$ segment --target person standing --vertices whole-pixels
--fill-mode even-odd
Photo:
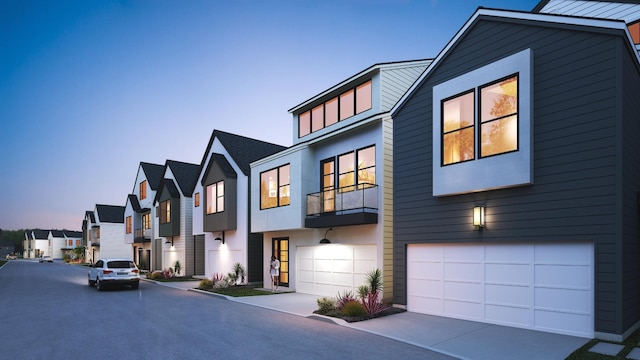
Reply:
[[[271,259],[270,266],[271,284],[272,292],[274,292],[274,285],[275,287],[275,291],[279,290],[278,289],[278,283],[279,273],[280,263],[278,259],[277,259],[275,255],[272,255]]]

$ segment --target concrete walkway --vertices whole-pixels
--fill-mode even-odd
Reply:
[[[462,359],[513,360],[564,359],[577,349],[587,343],[590,339],[508,327],[409,312],[363,321],[351,323],[339,319],[313,314],[317,308],[316,295],[303,294],[283,291],[274,295],[239,297],[225,297],[230,300],[299,316],[317,318],[344,326],[382,336]],[[190,290],[213,296],[223,296],[202,291],[195,290],[199,281],[189,282],[157,283],[161,285],[184,290]]]

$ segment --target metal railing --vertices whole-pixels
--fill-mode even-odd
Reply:
[[[307,195],[307,216],[317,216],[330,213],[339,215],[340,214],[358,212],[374,212],[378,210],[378,186],[374,184],[359,184],[357,185],[349,186],[336,189],[313,193]]]
[[[135,238],[151,238],[151,229],[135,229],[135,233],[134,234]]]

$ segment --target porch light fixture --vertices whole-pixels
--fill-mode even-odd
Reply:
[[[174,246],[173,241],[173,239],[169,240],[167,240],[166,239],[165,244],[170,244],[172,248]]]
[[[473,225],[479,229],[479,230],[484,228],[485,226],[485,207],[483,206],[475,206],[473,209]]]
[[[215,238],[214,240],[217,241],[221,241],[222,244],[225,244],[224,230],[223,232],[222,230],[221,237],[220,236]]]
[[[328,239],[327,238],[327,233],[332,230],[334,229],[330,228],[325,232],[325,235],[323,239],[321,239],[319,243],[322,244],[329,244],[332,242]]]

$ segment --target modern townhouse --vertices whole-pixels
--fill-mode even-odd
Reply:
[[[65,230],[49,230],[48,237],[49,254],[54,259],[64,259],[65,255],[69,255],[71,258],[74,254],[74,248],[82,245],[82,234],[81,232]]]
[[[155,207],[153,203],[157,189],[160,184],[163,175],[164,165],[141,162],[139,165],[132,192],[127,197],[124,214],[125,220],[125,232],[124,237],[125,243],[131,246],[129,257],[133,259],[141,270],[162,270],[162,241],[159,239],[156,224],[153,220],[156,216]]]
[[[198,180],[195,186],[193,208],[193,232],[196,251],[194,255],[204,261],[204,272],[195,274],[210,276],[214,274],[226,274],[232,271],[233,264],[240,263],[246,271],[246,282],[262,282],[264,274],[263,249],[263,237],[261,233],[253,233],[250,228],[251,219],[250,206],[250,183],[258,181],[251,178],[250,162],[286,149],[286,147],[217,130],[214,130],[200,164]]]
[[[389,111],[430,64],[430,60],[411,61],[376,64],[303,102],[289,110],[293,121],[293,146],[251,164],[251,204],[251,230],[264,233],[263,266],[268,269],[271,255],[275,255],[280,261],[280,285],[299,292],[333,297],[343,291],[354,291],[365,283],[366,273],[376,269],[383,271],[383,289],[387,298],[393,291],[392,275],[393,271],[392,203],[392,145],[394,126]],[[267,270],[262,278],[265,284],[271,283]]]
[[[155,219],[158,231],[158,237],[162,246],[162,265],[164,269],[175,268],[176,261],[180,263],[181,270],[180,275],[185,276],[200,275],[204,274],[204,258],[195,256],[203,253],[203,249],[196,249],[195,239],[192,235],[192,229],[193,190],[199,174],[199,165],[171,160],[167,160],[163,168],[162,179],[159,184],[153,202],[156,213]]]
[[[571,335],[618,340],[624,339],[640,325],[640,157],[640,101],[640,63],[636,47],[640,5],[626,2],[550,0],[541,2],[531,13],[478,8],[393,110],[394,287],[393,304],[405,305],[410,311]]]
[[[83,233],[86,233],[87,247],[87,261],[92,263],[101,258],[131,258],[131,246],[125,243],[124,236],[124,213],[125,207],[121,206],[96,204],[93,211],[86,211],[83,223]]]
[[[42,256],[50,255],[48,243],[49,230],[34,229],[25,231],[25,239],[23,243],[23,258],[28,259],[32,259],[39,258]]]

